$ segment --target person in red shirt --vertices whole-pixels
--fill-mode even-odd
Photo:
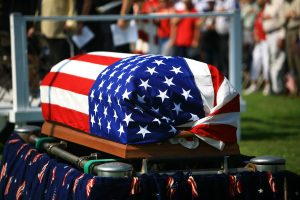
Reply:
[[[197,52],[198,44],[199,46],[200,28],[202,21],[202,19],[198,18],[174,18],[171,23],[171,37],[172,43],[174,46],[174,55],[179,56],[197,59],[199,52]],[[176,13],[180,14],[193,13],[197,13],[197,12],[191,0],[182,0],[185,6],[185,8],[184,9],[179,11],[177,9]]]
[[[263,72],[263,77],[265,84],[263,92],[264,95],[268,95],[270,92],[269,71],[269,56],[268,47],[266,39],[266,34],[263,27],[263,12],[266,2],[266,0],[257,0],[257,4],[259,5],[260,9],[260,10],[256,17],[254,24],[254,28],[253,32],[254,36],[255,44],[252,54],[251,75],[251,85],[245,90],[245,94],[247,95],[252,93],[258,90],[259,86],[258,88],[257,80],[262,70]]]
[[[159,54],[164,55],[172,55],[172,52],[170,47],[168,44],[170,38],[171,28],[171,22],[170,24],[171,19],[169,18],[161,18],[163,19],[156,20],[154,21],[157,26],[157,32],[159,48]],[[157,12],[159,14],[171,14],[175,12],[173,2],[172,0],[159,0],[159,8]]]

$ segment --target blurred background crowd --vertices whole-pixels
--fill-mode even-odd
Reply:
[[[272,95],[283,94],[295,96],[299,95],[300,79],[300,0],[136,0],[132,1],[126,0],[113,1],[105,0],[12,0],[8,1],[0,0],[0,91],[0,99],[3,99],[4,95],[11,90],[11,74],[9,22],[9,13],[19,12],[24,15],[55,16],[102,15],[115,14],[119,15],[130,14],[147,14],[151,13],[168,14],[173,14],[215,12],[227,12],[239,10],[241,15],[242,22],[243,72],[243,91],[245,95],[261,90],[264,95]],[[44,20],[40,22],[31,22],[27,23],[28,58],[30,79],[30,89],[33,97],[38,96],[38,88],[39,82],[52,66],[60,61],[73,55],[94,51],[108,51],[145,54],[149,52],[149,32],[154,30],[156,54],[187,57],[217,66],[224,74],[228,76],[229,18],[222,16],[217,17],[179,18],[168,18],[151,20],[136,20],[138,31],[138,39],[135,43],[114,46],[110,26],[116,22],[121,29],[127,26],[125,21],[95,21],[83,22],[68,20],[63,22],[59,21]],[[93,39],[79,49],[70,38],[74,35],[80,35],[84,27],[88,27],[94,34]]]

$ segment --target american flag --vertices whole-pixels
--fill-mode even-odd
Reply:
[[[181,128],[187,128],[199,138],[216,147],[221,149],[225,143],[232,143],[236,142],[237,121],[239,117],[239,94],[230,84],[228,80],[213,66],[186,58],[155,55],[139,55],[104,52],[94,52],[66,59],[54,66],[42,82],[41,87],[42,110],[45,120],[58,122],[97,136],[125,144],[139,144],[160,142],[177,135]]]

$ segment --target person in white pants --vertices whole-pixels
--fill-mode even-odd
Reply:
[[[245,91],[246,95],[247,93],[251,93],[257,91],[258,89],[257,81],[262,71],[263,79],[265,82],[265,88],[267,88],[270,86],[267,86],[269,82],[269,59],[268,44],[266,40],[259,42],[255,44],[252,54],[251,74],[251,79],[252,83],[250,87]],[[267,94],[267,90],[269,89],[264,89],[265,93]]]
[[[260,7],[260,11],[257,15],[254,24],[254,32],[253,30],[254,36],[255,44],[252,55],[251,76],[251,84],[244,92],[245,96],[252,93],[258,90],[258,88],[257,81],[261,72],[262,70],[263,72],[263,76],[265,84],[265,87],[263,92],[265,96],[269,94],[270,87],[269,78],[269,60],[268,43],[267,45],[265,30],[264,32],[262,21],[263,23],[263,12],[266,2],[265,0],[257,0],[258,6]]]
[[[286,56],[284,50],[280,44],[283,42],[284,34],[283,25],[280,20],[280,15],[279,15],[281,7],[283,3],[283,0],[269,0],[265,7],[263,11],[263,26],[265,33],[266,31],[266,36],[269,54],[270,73],[271,83],[271,88],[265,93],[270,93],[272,88],[273,93],[277,94],[283,91],[283,75],[282,73]]]

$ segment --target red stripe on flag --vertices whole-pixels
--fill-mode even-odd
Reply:
[[[79,94],[88,95],[90,89],[95,81],[95,80],[80,77],[64,73],[58,72],[49,72],[42,81],[41,86],[50,86],[59,88],[71,91]]]
[[[209,114],[209,116],[220,114],[228,113],[233,112],[240,112],[240,96],[238,95],[236,96],[230,101],[223,106],[219,109],[215,111],[214,112]]]
[[[106,56],[96,55],[88,54],[84,54],[82,55],[78,55],[67,59],[72,60],[74,60],[88,62],[96,64],[105,65],[110,65],[122,59],[120,58]]]
[[[237,142],[236,133],[237,128],[233,126],[224,124],[199,124],[191,129],[190,132],[191,132],[200,136],[208,137],[216,140],[220,140],[224,142],[225,143],[235,143]]]
[[[213,85],[214,91],[214,106],[218,105],[216,100],[218,91],[224,79],[224,75],[220,73],[220,71],[214,66],[208,64],[208,67],[210,71]]]
[[[42,103],[41,108],[42,108],[42,112],[44,119],[49,121],[53,121],[65,124],[65,125],[73,127],[83,131],[89,133],[89,116],[83,113],[70,109],[66,108],[56,105],[46,103]]]

